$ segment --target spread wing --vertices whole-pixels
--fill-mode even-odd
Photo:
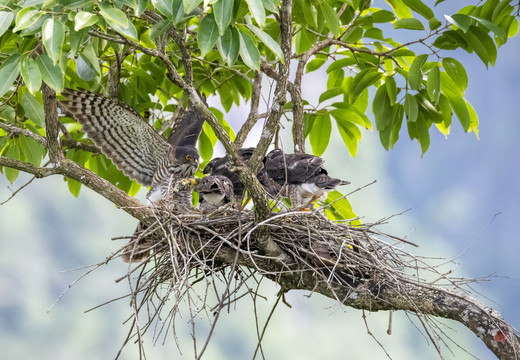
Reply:
[[[62,103],[72,115],[82,126],[86,134],[103,153],[121,170],[130,178],[146,186],[150,186],[155,171],[161,159],[166,156],[168,144],[136,111],[125,105],[120,104],[97,94],[82,90],[65,89],[61,94],[68,99]]]

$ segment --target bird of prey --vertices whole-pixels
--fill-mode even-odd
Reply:
[[[213,158],[206,166],[203,171],[205,174],[218,175],[224,176],[230,179],[233,185],[234,193],[236,198],[242,199],[245,189],[237,174],[231,169],[228,156]],[[272,197],[276,197],[281,189],[279,185],[271,180],[266,174],[263,163],[257,173],[257,178],[264,188]],[[249,161],[255,149],[254,146],[250,148],[242,148],[237,151],[239,157],[238,160],[240,163],[245,164]]]
[[[66,89],[61,93],[67,100],[61,102],[72,116],[83,126],[83,130],[94,143],[125,175],[145,186],[151,186],[147,198],[151,204],[165,206],[170,210],[180,212],[191,209],[191,182],[184,179],[192,178],[198,167],[199,155],[195,146],[204,121],[202,114],[194,107],[188,110],[183,116],[167,140],[155,131],[138,112],[126,105],[85,90]]]
[[[281,195],[288,197],[291,202],[291,208],[306,207],[316,200],[321,201],[326,199],[328,192],[333,190],[338,186],[350,184],[350,182],[328,176],[327,170],[323,166],[324,160],[320,157],[309,154],[284,154],[282,150],[278,149],[273,149],[264,159],[264,164],[267,175],[275,182],[282,187]]]
[[[230,179],[221,175],[208,175],[200,180],[197,186],[197,191],[199,195],[199,204],[200,210],[204,213],[208,213],[217,209],[233,201],[233,185]]]

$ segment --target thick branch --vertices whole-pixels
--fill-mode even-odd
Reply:
[[[43,99],[45,118],[45,127],[48,153],[50,161],[57,164],[64,156],[60,141],[59,131],[60,127],[60,123],[58,115],[58,108],[56,94],[47,84],[43,83],[41,88]]]
[[[46,147],[47,146],[47,142],[45,138],[38,134],[34,133],[31,131],[27,129],[20,128],[10,124],[6,123],[0,122],[0,128],[6,131],[8,134],[13,135],[22,135],[33,139],[42,145]]]

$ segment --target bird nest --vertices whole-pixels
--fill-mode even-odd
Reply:
[[[170,325],[175,333],[175,321],[180,311],[180,302],[189,303],[192,318],[201,312],[206,312],[211,322],[216,323],[220,310],[254,292],[254,284],[265,276],[281,285],[280,296],[290,289],[304,289],[323,294],[345,304],[345,299],[355,297],[357,289],[365,282],[399,286],[402,281],[421,281],[414,275],[421,260],[405,251],[404,246],[410,242],[377,231],[376,224],[353,226],[347,221],[331,221],[319,211],[304,211],[276,213],[262,223],[256,223],[253,211],[227,209],[218,211],[206,217],[193,214],[158,216],[154,224],[131,237],[126,249],[135,244],[150,250],[150,255],[140,263],[130,264],[128,274],[120,279],[128,278],[131,288],[131,301],[134,311],[133,330],[126,341],[134,337],[139,338],[153,327],[156,339],[160,333],[166,334]],[[266,255],[258,245],[260,233],[265,234],[268,229],[269,238],[283,251],[284,258],[274,258]],[[435,268],[430,267],[431,272],[436,272]],[[119,252],[112,257],[121,256]]]

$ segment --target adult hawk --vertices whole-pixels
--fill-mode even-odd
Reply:
[[[203,171],[205,174],[218,175],[224,176],[230,179],[233,185],[234,193],[236,198],[242,199],[245,189],[237,174],[231,169],[228,156],[213,158],[206,166]],[[264,188],[272,197],[276,197],[281,189],[281,187],[270,179],[268,177],[263,164],[261,166],[257,174],[257,178]],[[254,146],[250,148],[242,148],[238,150],[238,161],[242,164],[246,164],[250,159],[255,149]]]
[[[197,191],[199,195],[199,208],[204,213],[208,213],[217,209],[233,201],[233,185],[230,179],[221,175],[208,175],[200,180],[197,186]]]
[[[316,200],[321,201],[326,199],[328,192],[333,190],[338,186],[350,184],[350,182],[330,177],[323,165],[324,161],[322,158],[308,154],[284,154],[282,150],[278,149],[273,149],[264,159],[264,164],[267,175],[275,182],[282,187],[281,195],[288,197],[291,202],[291,208],[306,207]]]
[[[65,107],[82,126],[88,137],[92,139],[94,143],[125,175],[145,186],[151,186],[146,198],[151,204],[165,206],[173,211],[181,212],[192,208],[191,201],[191,184],[182,179],[192,178],[198,167],[199,155],[195,145],[202,128],[204,118],[196,108],[192,107],[183,116],[167,141],[155,131],[138,112],[126,105],[106,98],[100,95],[84,90],[65,89],[61,94],[68,99],[61,102]]]

